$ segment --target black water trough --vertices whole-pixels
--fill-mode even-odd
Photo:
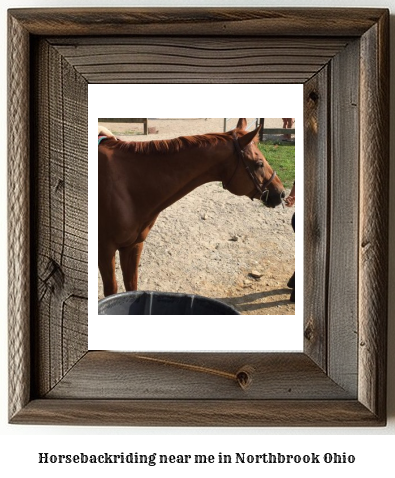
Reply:
[[[177,293],[149,292],[145,291],[136,291],[121,293],[106,297],[98,302],[98,314],[101,315],[241,315],[234,308],[217,300],[196,295],[192,295]]]

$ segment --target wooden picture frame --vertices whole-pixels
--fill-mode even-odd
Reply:
[[[9,422],[23,424],[194,426],[383,426],[386,422],[386,358],[389,131],[389,12],[384,9],[17,9],[9,12]],[[132,83],[136,82],[303,83],[305,108],[305,260],[304,353],[164,353],[138,354],[87,350],[87,88],[89,83]]]

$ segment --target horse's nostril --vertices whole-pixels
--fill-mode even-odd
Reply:
[[[284,199],[286,195],[285,191],[283,190],[281,194],[281,198]]]

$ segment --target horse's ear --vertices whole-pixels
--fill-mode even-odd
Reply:
[[[247,133],[239,138],[239,143],[242,150],[244,148],[253,141],[258,134],[262,126],[263,125],[259,125],[256,129],[252,131]]]
[[[238,121],[236,128],[238,129],[245,130],[247,126],[247,122],[246,118],[240,118]]]

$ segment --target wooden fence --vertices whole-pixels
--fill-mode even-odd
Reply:
[[[257,127],[260,123],[263,126],[261,130],[259,139],[262,141],[264,135],[276,135],[295,134],[295,128],[264,128],[264,124],[265,118],[256,118],[247,126],[247,130],[251,128],[252,126]],[[233,118],[224,118],[224,132],[228,131],[228,121]]]
[[[144,134],[147,135],[148,133],[148,118],[99,118],[98,122],[111,123],[142,123],[144,126]]]

